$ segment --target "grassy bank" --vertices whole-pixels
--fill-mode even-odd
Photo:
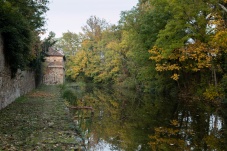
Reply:
[[[62,98],[60,96],[60,88],[57,86],[42,86],[26,95],[19,98],[9,106],[5,108],[0,111],[0,151],[7,150],[13,151],[16,150],[74,150],[76,145],[75,138],[74,125],[72,120]]]

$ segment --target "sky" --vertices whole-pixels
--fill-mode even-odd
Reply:
[[[117,24],[120,18],[120,15],[121,11],[131,10],[138,2],[138,0],[50,0],[49,8],[50,10],[46,13],[47,22],[45,27],[47,30],[46,34],[40,37],[46,37],[50,31],[52,31],[56,34],[56,38],[61,37],[64,32],[70,31],[76,33],[82,32],[81,27],[85,25],[86,25],[86,21],[91,17],[89,16],[95,16],[101,19],[105,19],[108,23]]]

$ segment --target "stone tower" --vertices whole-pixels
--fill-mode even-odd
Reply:
[[[64,83],[65,77],[65,68],[64,64],[65,62],[65,58],[64,54],[51,47],[50,47],[47,53],[47,57],[45,59],[45,66],[43,80],[43,84],[49,85],[62,84]]]

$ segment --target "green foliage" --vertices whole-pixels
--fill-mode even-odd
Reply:
[[[135,91],[136,87],[137,84],[135,79],[129,77],[127,78],[122,82],[117,85],[123,88],[130,89],[134,89]]]
[[[224,96],[223,89],[221,87],[213,86],[215,85],[210,85],[210,86],[206,88],[206,90],[203,94],[206,100],[207,100],[214,104],[218,104],[217,105],[221,103],[221,102],[224,98]]]
[[[83,28],[84,34],[79,36],[70,32],[65,33],[61,39],[61,42],[66,42],[58,45],[61,48],[67,53],[71,55],[68,56],[66,67],[66,75],[71,78],[75,80],[79,78],[89,79],[96,83],[107,83],[111,82],[115,80],[120,70],[122,63],[123,58],[118,46],[120,35],[117,30],[115,26],[109,26],[104,19],[102,20],[92,15],[88,20],[86,25]],[[74,52],[68,53],[73,50]],[[77,42],[82,41],[79,43]]]
[[[137,87],[144,89],[144,91],[150,92],[150,88],[154,88],[156,84],[153,82],[157,73],[155,70],[155,64],[149,60],[150,55],[148,51],[154,44],[157,38],[158,32],[164,28],[168,20],[172,16],[168,13],[166,13],[167,1],[164,0],[160,1],[152,1],[147,0],[139,2],[137,6],[132,9],[133,10],[123,12],[121,18],[120,22],[122,26],[123,33],[122,38],[122,43],[127,50],[126,53],[127,60],[126,63],[126,67],[130,73],[130,77],[135,79]]]
[[[207,17],[209,13],[213,13],[213,11],[210,5],[215,5],[215,3],[211,1],[209,2],[205,2],[201,0],[196,1],[190,0],[186,2],[182,2],[181,0],[176,0],[178,1],[174,1],[168,2],[168,7],[167,9],[172,16],[168,21],[164,29],[159,31],[158,38],[156,41],[156,45],[161,47],[166,50],[164,55],[168,55],[168,53],[170,53],[174,50],[182,47],[188,42],[189,38],[191,38],[195,41],[200,40],[198,41],[205,42],[206,42],[210,33],[207,33],[207,27],[209,24],[209,19],[207,19]]]
[[[225,17],[227,12],[222,8],[226,5],[226,1],[222,1],[210,0],[206,1],[200,0],[197,1],[191,0],[186,1],[178,0],[171,1],[167,0],[141,0],[137,5],[130,10],[121,13],[121,18],[118,25],[110,25],[104,21],[92,15],[87,21],[87,25],[82,28],[84,33],[80,34],[79,42],[76,53],[70,56],[68,61],[66,74],[71,78],[75,80],[82,79],[87,82],[89,80],[96,83],[113,84],[124,87],[133,88],[141,91],[177,95],[202,97],[211,91],[210,85],[221,87],[219,92],[223,89],[223,84],[220,83],[226,70],[226,56],[227,42],[225,38],[227,34]],[[66,36],[62,38],[69,42],[62,45],[62,48],[66,47],[71,49],[72,44],[71,41],[77,41],[78,35],[73,38],[74,33],[68,32]],[[223,95],[220,93],[216,95]]]
[[[45,66],[44,68],[45,64],[43,63],[45,60],[46,54],[48,51],[49,47],[53,46],[56,42],[57,42],[55,38],[55,34],[54,32],[50,32],[47,38],[46,38],[41,42],[39,43],[39,47],[35,49],[36,53],[35,51],[36,56],[30,64],[30,66],[34,69],[35,73],[35,77],[36,85],[37,86],[41,83],[44,70]]]
[[[80,35],[77,34],[69,31],[65,33],[62,34],[64,35],[60,38],[56,44],[56,48],[57,47],[61,48],[64,52],[65,56],[67,57],[75,55],[77,51],[80,47],[81,40],[79,39],[81,39]]]
[[[49,33],[49,34],[47,38],[44,38],[43,42],[42,40],[42,46],[41,44],[42,48],[42,52],[40,53],[43,53],[44,56],[47,51],[48,53],[49,48],[54,45],[55,45],[57,41],[55,37],[55,33],[52,31],[50,32]]]
[[[151,55],[150,59],[156,63],[155,68],[161,74],[168,74],[173,80],[177,81],[179,88],[186,93],[192,94],[199,90],[200,95],[204,94],[206,99],[210,101],[216,101],[216,98],[223,99],[221,91],[218,86],[223,74],[223,70],[225,70],[225,51],[226,47],[224,38],[220,38],[226,36],[225,24],[223,21],[221,8],[217,2],[213,0],[206,1],[199,0],[195,2],[191,0],[184,2],[180,0],[174,1],[166,1],[167,3],[164,13],[169,13],[170,17],[164,28],[159,31],[158,35],[153,47],[150,51]],[[205,78],[200,78],[204,76],[205,74]],[[208,76],[207,73],[211,73]]]
[[[225,93],[227,93],[227,74],[224,74],[222,79],[221,82],[222,87],[225,89]]]
[[[24,102],[28,100],[27,99],[26,96],[22,96],[18,98],[14,101],[20,102]]]
[[[77,97],[75,92],[73,91],[76,91],[70,88],[65,87],[65,88],[61,90],[62,99],[63,97],[66,101],[67,102],[74,105],[77,105]]]
[[[45,21],[42,15],[49,9],[45,5],[49,2],[45,0],[41,3],[37,3],[33,1],[21,0],[18,1],[14,0],[8,1],[0,1],[0,32],[3,38],[4,44],[4,52],[6,60],[10,67],[12,72],[11,73],[13,78],[18,68],[19,69],[23,70],[28,67],[30,63],[35,57],[36,46],[38,42],[37,38],[39,33],[43,31],[42,27],[44,26]]]

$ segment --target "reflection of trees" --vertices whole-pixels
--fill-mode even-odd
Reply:
[[[159,150],[164,148],[168,150],[226,150],[226,135],[223,134],[223,127],[224,121],[217,112],[213,112],[213,108],[203,105],[198,102],[197,103],[193,102],[194,103],[184,103],[184,105],[180,104],[179,105],[174,115],[175,119],[175,124],[170,124],[163,127],[156,127],[154,135],[150,135],[151,140],[149,144],[155,150]]]
[[[78,106],[89,106],[95,109],[93,117],[90,110],[80,110],[74,111],[75,121],[84,139],[84,143],[88,150],[102,150],[102,147],[108,144],[112,149],[119,150],[133,150],[140,148],[144,151],[153,149],[154,150],[223,150],[227,150],[225,138],[226,138],[226,133],[224,130],[224,121],[221,114],[211,107],[205,106],[198,102],[197,103],[179,102],[173,99],[168,99],[160,97],[153,98],[149,95],[138,95],[129,91],[110,91],[95,88],[88,92],[85,93],[78,98],[77,103]]]
[[[155,134],[150,136],[151,142],[150,140],[149,144],[152,148],[152,150],[182,150],[184,147],[184,141],[180,139],[179,140],[179,136],[180,130],[175,127],[179,124],[178,121],[174,120],[170,122],[173,127],[168,127],[170,128],[164,127],[159,127],[154,129],[155,133]]]
[[[155,125],[161,121],[163,122],[164,117],[172,117],[172,113],[174,109],[172,103],[167,101],[166,100],[167,106],[163,105],[163,101],[157,100],[157,101],[150,99],[152,98],[148,95],[139,96],[133,92],[120,90],[121,91],[114,91],[108,92],[97,88],[89,93],[85,93],[83,96],[78,98],[77,102],[78,106],[92,106],[95,110],[91,125],[89,131],[86,125],[87,120],[85,113],[79,115],[83,118],[76,121],[83,132],[89,132],[91,133],[86,133],[86,137],[89,143],[89,148],[97,149],[97,147],[104,142],[110,144],[112,149],[119,150],[134,150],[139,147],[143,150],[150,150],[148,145],[149,139],[148,134],[151,134],[153,130],[150,126]],[[80,110],[80,112],[86,112],[85,110]]]

